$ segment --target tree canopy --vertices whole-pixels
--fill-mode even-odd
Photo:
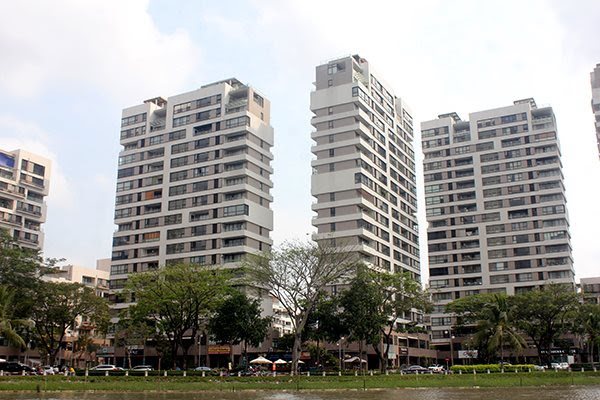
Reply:
[[[549,366],[550,358],[550,351],[559,336],[569,331],[572,326],[576,311],[579,306],[579,299],[573,287],[569,285],[552,284],[514,297],[515,301],[517,325],[533,342],[538,349],[541,361]]]
[[[271,322],[271,317],[261,317],[262,310],[259,299],[251,299],[245,294],[237,290],[233,290],[231,294],[217,307],[214,314],[209,320],[208,327],[214,338],[219,342],[234,345],[244,343],[242,348],[244,359],[246,359],[247,349],[248,345],[255,346],[259,346],[266,336]]]
[[[173,367],[176,368],[176,357],[180,349],[183,354],[182,366],[187,368],[187,356],[189,349],[195,342],[195,338],[199,330],[212,314],[230,291],[229,281],[231,275],[225,270],[213,269],[195,264],[176,264],[150,271],[131,275],[128,281],[127,291],[135,297],[137,304],[131,307],[130,312],[133,319],[142,322],[147,322],[168,339],[173,357]]]
[[[292,354],[293,359],[292,370],[296,372],[302,344],[302,335],[311,313],[314,309],[318,300],[325,292],[328,285],[344,283],[353,275],[359,264],[358,254],[343,247],[331,246],[323,242],[314,243],[288,242],[281,247],[274,249],[270,252],[248,257],[245,264],[249,277],[256,286],[264,288],[277,300],[290,316],[295,336],[295,342]]]
[[[47,356],[51,365],[53,365],[67,330],[75,328],[78,319],[88,321],[98,327],[105,327],[109,318],[108,307],[105,299],[98,297],[93,289],[76,283],[41,282],[33,295],[32,301],[31,318],[33,322],[39,347]]]

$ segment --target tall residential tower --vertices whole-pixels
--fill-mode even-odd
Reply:
[[[369,266],[377,271],[409,272],[416,280],[420,280],[417,220],[416,213],[417,209],[412,117],[409,109],[404,101],[394,95],[392,90],[363,58],[355,55],[330,61],[316,68],[316,88],[311,94],[312,124],[315,128],[311,136],[315,143],[311,150],[316,158],[312,163],[312,194],[316,200],[312,210],[316,212],[313,223],[317,230],[314,238],[318,241],[327,240],[338,246],[346,246],[359,252]]]
[[[422,145],[424,153],[424,172],[428,237],[430,286],[435,306],[431,319],[433,343],[449,342],[452,337],[452,317],[444,312],[445,305],[453,300],[474,294],[497,292],[512,295],[552,282],[574,284],[574,273],[560,151],[554,114],[551,107],[537,107],[534,99],[524,99],[506,107],[471,113],[468,120],[461,120],[456,113],[440,115],[438,119],[422,123]]]
[[[592,100],[591,103],[592,107],[595,117],[595,123],[596,137],[599,155],[600,157],[600,64],[597,64],[593,71],[591,73]]]
[[[270,102],[254,89],[233,78],[203,86],[197,90],[163,99],[159,97],[123,110],[118,175],[116,192],[115,223],[118,228],[114,234],[109,286],[114,294],[125,286],[128,274],[158,268],[168,263],[185,262],[229,268],[237,266],[245,254],[268,250],[272,243],[270,238],[273,222],[271,189],[273,130],[270,124]],[[127,300],[115,298],[122,306],[127,306]]]
[[[21,246],[39,250],[43,249],[44,236],[40,226],[46,221],[46,205],[44,199],[49,194],[50,160],[23,150],[7,151],[0,150],[0,228],[6,229],[17,242]]]

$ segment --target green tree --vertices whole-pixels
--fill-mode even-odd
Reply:
[[[276,350],[286,352],[291,352],[293,348],[294,345],[295,335],[290,333],[288,333],[274,339],[273,345]]]
[[[25,341],[16,328],[20,326],[31,326],[31,320],[15,318],[14,314],[15,308],[15,292],[6,285],[0,285],[0,335],[6,339],[11,344],[18,347],[23,348],[26,346]]]
[[[600,305],[596,304],[583,304],[578,307],[575,318],[574,325],[574,331],[584,336],[588,351],[588,357],[593,366],[594,362],[594,350],[595,346],[600,340]]]
[[[400,330],[403,322],[413,325],[418,322],[411,319],[415,318],[411,315],[413,312],[422,313],[429,312],[432,308],[428,293],[422,290],[421,283],[417,281],[408,273],[392,273],[369,271],[370,278],[372,283],[380,294],[377,298],[379,302],[377,308],[379,313],[382,317],[386,317],[385,323],[380,326],[380,331],[382,339],[376,343],[372,343],[375,351],[380,361],[381,370],[385,371],[389,365],[388,356],[390,347],[393,342],[392,336],[394,331]]]
[[[214,315],[209,319],[208,328],[213,336],[218,342],[231,344],[231,350],[230,357],[233,365],[233,346],[242,343],[244,365],[247,366],[247,349],[248,345],[259,346],[268,333],[271,317],[261,317],[262,310],[259,299],[251,299],[245,294],[235,289],[216,309]]]
[[[388,356],[390,347],[393,342],[393,333],[398,331],[408,324],[414,324],[412,312],[427,312],[431,307],[428,294],[423,291],[419,282],[415,281],[409,274],[380,272],[374,271],[365,267],[360,269],[351,283],[350,288],[342,293],[341,300],[346,329],[350,331],[352,336],[360,338],[373,347],[378,357],[381,370],[385,371],[389,365]]]
[[[500,361],[504,361],[504,350],[509,347],[519,353],[526,346],[526,342],[518,328],[516,315],[517,311],[515,297],[509,297],[504,294],[493,293],[470,296],[455,300],[447,306],[447,311],[455,313],[460,321],[460,326],[473,325],[475,332],[471,339],[473,343],[480,351],[480,357],[487,359],[494,359],[499,353]]]
[[[340,301],[342,320],[345,327],[349,333],[348,340],[359,342],[359,358],[363,359],[363,347],[364,343],[374,345],[378,345],[380,340],[381,327],[387,323],[388,316],[382,313],[380,309],[385,294],[380,291],[378,286],[374,284],[372,274],[365,268],[359,268],[356,275],[352,280],[349,287],[342,292]],[[361,361],[361,369],[363,366]]]
[[[359,264],[359,259],[357,253],[340,246],[331,246],[323,242],[315,243],[288,242],[279,248],[263,254],[248,256],[245,264],[249,277],[256,286],[266,288],[272,296],[277,299],[290,317],[295,337],[292,355],[292,371],[297,373],[299,356],[301,352],[303,332],[319,298],[323,295],[329,285],[342,283],[346,282],[349,276],[355,272]]]
[[[6,230],[1,230],[0,235],[0,285],[6,285],[11,288],[29,289],[33,288],[38,281],[44,261],[38,250],[20,247],[16,241],[10,236]]]
[[[551,284],[539,289],[515,296],[515,317],[517,321],[517,325],[533,342],[539,351],[540,362],[549,365],[550,359],[550,351],[560,335],[566,333],[573,324],[575,313],[579,304],[578,296],[572,286],[566,285]]]
[[[105,299],[96,296],[94,289],[75,283],[41,282],[33,295],[32,300],[31,318],[34,324],[37,342],[41,352],[47,356],[49,364],[53,365],[66,333],[67,329],[75,329],[78,318],[86,320],[100,327],[105,326],[109,317],[107,304]]]
[[[313,354],[317,364],[322,364],[321,355],[327,352],[323,348],[322,352],[319,344],[327,342],[337,342],[342,337],[348,334],[346,327],[343,322],[340,307],[340,296],[321,296],[311,313],[304,332],[303,339],[311,340],[315,342],[314,349],[311,350],[311,358]]]
[[[166,337],[170,345],[171,354],[173,358],[173,368],[177,368],[177,357],[180,349],[182,353],[182,368],[187,368],[189,349],[193,344],[199,330],[210,315],[215,311],[216,307],[228,293],[230,289],[229,283],[230,275],[227,271],[214,269],[194,264],[176,264],[130,276],[127,287],[128,292],[135,295],[137,304],[131,307],[130,312],[132,317],[135,321],[147,323],[155,327],[158,333]]]
[[[516,311],[513,301],[504,294],[493,294],[490,299],[481,310],[481,316],[476,325],[476,332],[474,336],[475,343],[486,343],[488,354],[495,354],[499,352],[501,361],[504,362],[504,350],[506,346],[515,350],[519,353],[527,344],[515,325],[515,320],[514,315]]]
[[[121,316],[116,326],[115,341],[117,346],[124,348],[127,357],[128,367],[130,370],[132,366],[131,359],[131,352],[132,346],[145,346],[148,338],[152,336],[152,328],[147,324],[145,320],[138,321],[131,319],[126,311]]]
[[[467,296],[453,301],[446,306],[446,312],[455,314],[457,322],[453,330],[458,331],[462,330],[472,332],[474,327],[480,321],[485,318],[483,311],[492,300],[493,294],[476,294],[478,295]],[[490,353],[488,344],[489,338],[484,335],[479,335],[476,343],[473,335],[467,340],[469,344],[475,346],[478,350],[479,354],[479,358],[489,361],[495,358],[495,353]]]

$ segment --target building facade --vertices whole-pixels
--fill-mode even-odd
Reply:
[[[524,99],[506,107],[471,113],[468,120],[461,120],[456,113],[440,115],[438,119],[421,123],[423,154],[429,258],[429,284],[435,306],[430,318],[433,344],[450,344],[454,336],[452,317],[444,312],[445,305],[453,300],[474,294],[499,292],[513,295],[551,282],[575,284],[560,150],[553,110],[549,107],[538,108],[533,99]]]
[[[409,272],[415,280],[420,280],[415,169],[411,111],[403,100],[395,96],[392,90],[363,58],[356,55],[330,61],[316,67],[315,89],[311,94],[312,125],[316,129],[310,134],[315,143],[311,150],[314,155],[311,188],[312,195],[316,200],[312,208],[316,215],[312,220],[317,231],[313,238],[318,241],[328,241],[337,246],[343,246],[358,252],[363,260],[373,269],[384,272]]]
[[[5,151],[0,149],[0,228],[6,229],[13,238],[17,241],[20,246],[39,250],[43,250],[44,236],[41,225],[46,221],[46,213],[47,209],[45,199],[49,192],[49,180],[51,169],[51,164],[50,160],[23,150]]]
[[[97,260],[95,269],[83,266],[75,265],[66,265],[55,268],[42,275],[41,279],[45,281],[57,282],[78,283],[94,289],[98,297],[108,298],[109,281],[110,259],[100,259]]]
[[[591,74],[592,99],[591,103],[595,118],[595,122],[596,138],[598,148],[599,156],[600,158],[600,64],[597,64]]]
[[[118,175],[116,193],[115,222],[117,229],[114,234],[110,278],[111,297],[117,309],[128,306],[128,300],[117,295],[125,285],[129,274],[157,268],[169,263],[186,262],[225,268],[236,267],[246,254],[268,250],[272,243],[270,238],[273,222],[271,189],[273,130],[270,124],[270,102],[254,89],[233,78],[203,86],[197,90],[163,99],[159,97],[123,110]]]
[[[582,296],[584,302],[589,303],[596,304],[600,304],[600,277],[592,277],[588,278],[580,278],[580,287]]]

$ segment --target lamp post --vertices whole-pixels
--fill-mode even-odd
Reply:
[[[341,352],[341,341],[340,339],[337,343],[338,349],[338,353],[339,367],[340,372],[341,370],[342,365]]]
[[[450,337],[450,343],[451,361],[451,365],[454,366],[454,356],[453,341],[455,337],[456,336],[452,335]]]
[[[342,350],[341,345],[342,347],[342,342],[344,339],[343,335],[339,340],[338,345],[338,349],[339,367],[341,372],[343,369]]]
[[[197,365],[198,367],[201,366],[201,345],[203,334],[201,333],[199,334],[198,343],[198,361]]]
[[[443,332],[448,335],[450,347],[450,360],[451,366],[454,366],[454,357],[453,340],[455,337],[456,336],[452,335],[452,328],[448,328],[450,329]]]

